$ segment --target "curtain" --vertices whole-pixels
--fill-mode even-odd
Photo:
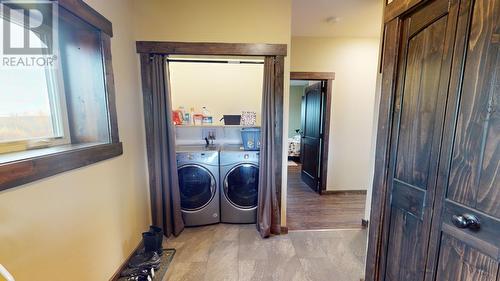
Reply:
[[[170,236],[172,234],[176,236],[180,234],[184,228],[184,225],[181,212],[180,197],[175,148],[175,135],[172,117],[172,111],[171,107],[172,103],[169,82],[168,63],[165,56],[159,55],[153,55],[148,63],[150,68],[142,75],[149,75],[150,91],[144,91],[145,95],[150,95],[148,106],[150,111],[144,113],[150,117],[145,121],[153,124],[147,124],[146,136],[148,143],[148,152],[150,176],[151,203],[153,224],[162,227],[166,236]]]
[[[266,57],[264,64],[264,81],[262,99],[261,143],[260,156],[258,200],[257,217],[257,228],[263,238],[269,237],[272,234],[280,234],[281,227],[280,214],[277,181],[282,179],[277,178],[278,161],[281,159],[275,159],[274,155],[278,148],[275,141],[275,134],[277,133],[276,124],[276,107],[279,105],[276,98],[275,87],[275,79],[280,79],[276,77],[276,59],[273,57]]]

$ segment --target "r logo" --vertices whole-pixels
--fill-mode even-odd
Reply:
[[[54,50],[55,29],[54,27],[57,25],[57,16],[55,13],[58,4],[54,1],[45,1],[41,0],[23,1],[3,1],[1,5],[3,19],[3,55],[52,55]],[[23,28],[23,36],[14,37],[14,33],[12,31],[16,28]],[[33,36],[38,37],[37,41],[40,42],[37,47],[33,42]]]

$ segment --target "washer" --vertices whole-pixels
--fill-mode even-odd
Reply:
[[[258,188],[259,162],[259,151],[245,151],[239,146],[222,146],[220,153],[220,163],[221,203],[221,222],[232,223],[255,223],[257,212]]]
[[[210,146],[211,147],[199,146],[177,146],[176,151],[179,183],[182,215],[186,226],[195,226],[220,223],[219,199],[219,156],[218,147]]]

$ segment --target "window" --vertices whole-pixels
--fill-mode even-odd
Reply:
[[[70,142],[66,108],[62,79],[58,66],[52,67],[42,66],[32,67],[24,67],[19,66],[10,68],[3,68],[0,74],[0,84],[3,88],[0,92],[0,153],[66,144]],[[3,25],[10,26],[11,46],[22,46],[23,38],[26,30],[30,37],[30,47],[41,48],[44,43],[40,38],[43,34],[37,34],[32,31],[27,31],[19,21],[12,20],[13,24],[7,25],[7,21],[2,18],[1,22],[0,35],[3,39]],[[16,14],[11,12],[14,19]]]
[[[0,42],[0,97],[0,191],[117,156],[123,153],[122,146],[118,134],[116,110],[114,100],[114,80],[111,62],[111,49],[112,23],[80,0],[39,1],[35,0],[14,2],[0,1]],[[39,64],[39,59],[53,62]],[[16,63],[11,63],[13,57]]]

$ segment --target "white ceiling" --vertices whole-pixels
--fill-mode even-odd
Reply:
[[[380,36],[383,5],[383,0],[292,0],[292,36],[338,37],[376,37]],[[337,21],[327,22],[328,18],[337,18]]]

